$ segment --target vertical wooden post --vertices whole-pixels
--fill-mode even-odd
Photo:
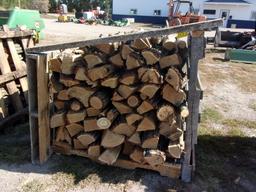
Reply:
[[[48,83],[49,79],[48,68],[48,59],[47,54],[40,54],[38,59],[37,68],[37,84],[38,114],[38,125],[39,145],[39,161],[41,164],[45,162],[48,158],[50,153],[50,136],[49,115],[49,92]]]
[[[188,106],[190,114],[187,119],[186,125],[185,142],[185,155],[182,167],[182,180],[186,182],[190,182],[191,181],[193,166],[192,167],[194,145],[195,141],[194,140],[195,136],[193,135],[197,134],[198,121],[199,105],[201,93],[197,88],[198,80],[198,61],[204,57],[204,36],[202,31],[192,32],[189,36],[189,79],[188,102]]]

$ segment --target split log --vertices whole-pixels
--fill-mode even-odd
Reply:
[[[181,158],[181,155],[183,151],[182,148],[179,143],[175,143],[171,142],[170,143],[168,146],[168,151],[169,153],[172,157],[177,159]]]
[[[168,138],[171,134],[175,133],[178,127],[178,126],[175,120],[174,119],[170,119],[167,121],[161,122],[159,125],[159,133],[164,136]]]
[[[159,140],[159,136],[157,132],[153,131],[146,131],[148,132],[144,132],[142,135],[142,148],[147,149],[157,149]]]
[[[180,89],[182,83],[181,80],[182,77],[181,76],[177,70],[170,68],[167,73],[165,77],[165,81],[170,85],[177,91]]]
[[[137,87],[135,87],[124,85],[119,85],[118,89],[117,87],[117,92],[124,98],[126,99],[134,93],[137,89]]]
[[[148,69],[149,68],[144,67],[140,67],[137,71],[138,75],[138,78],[141,79],[142,77]]]
[[[156,123],[153,116],[151,115],[149,116],[144,116],[142,120],[138,125],[137,131],[139,132],[144,131],[155,130],[156,128]]]
[[[141,100],[138,96],[134,95],[130,96],[127,100],[127,104],[131,107],[133,107],[133,108],[138,106],[140,104]]]
[[[148,44],[150,44],[148,40],[140,39],[136,39],[131,43],[131,47],[137,50],[141,50],[148,49],[152,47],[152,46]]]
[[[145,102],[144,100],[138,108],[137,107],[137,111],[139,114],[143,114],[148,112],[154,109],[153,105],[148,101],[146,99]]]
[[[138,68],[143,64],[142,60],[141,60],[139,55],[134,53],[132,53],[127,57],[126,64],[126,68],[129,70]]]
[[[134,52],[134,51],[129,45],[125,45],[125,44],[122,46],[121,55],[124,60],[126,60],[130,54]]]
[[[79,81],[72,78],[73,77],[61,75],[60,78],[60,80],[59,81],[64,85],[67,87],[71,87],[75,85],[78,85],[80,82]]]
[[[121,146],[119,146],[114,148],[108,149],[107,149],[99,156],[98,160],[102,162],[103,163],[110,165],[114,164],[116,162],[121,151]]]
[[[118,54],[114,55],[115,56],[110,57],[109,61],[114,65],[117,67],[124,67],[124,61],[123,61],[121,56],[119,52]]]
[[[183,103],[183,102],[186,98],[186,95],[184,91],[180,89],[181,90],[177,91],[171,86],[167,84],[166,84],[163,89],[162,92],[163,99],[171,103],[176,106],[178,106]]]
[[[66,128],[63,129],[64,133],[64,140],[70,144],[71,145],[72,144],[72,140]]]
[[[175,41],[174,43],[174,39],[170,36],[168,36],[164,38],[163,41],[162,45],[164,49],[168,50],[169,51],[173,51],[174,52],[175,51],[177,47]]]
[[[157,117],[159,121],[166,121],[170,116],[174,114],[174,108],[170,105],[163,105],[158,109],[157,113]]]
[[[72,87],[68,89],[68,93],[71,98],[75,98],[79,100],[84,106],[85,107],[89,107],[89,97],[95,93],[95,89],[84,87],[79,86],[75,86],[73,87]]]
[[[146,162],[152,166],[154,166],[162,164],[166,161],[166,157],[165,153],[159,150],[145,150],[144,153],[144,158]]]
[[[96,92],[93,96],[90,97],[89,102],[91,106],[92,107],[96,109],[103,109],[109,104],[110,100],[110,98],[107,91],[100,91]]]
[[[75,100],[71,102],[70,107],[71,110],[76,112],[81,110],[83,107],[81,103],[79,101]]]
[[[158,55],[155,51],[149,50],[145,50],[147,51],[143,51],[142,54],[142,55],[146,61],[146,64],[149,65],[154,65],[158,62],[160,58],[159,53]]]
[[[124,76],[123,74],[119,80],[119,82],[123,84],[128,86],[131,85],[135,84],[138,80],[136,74],[134,73],[125,73]]]
[[[183,131],[181,129],[177,128],[176,128],[175,132],[171,133],[168,137],[171,141],[175,141],[179,140],[179,138],[183,135]]]
[[[133,151],[135,147],[136,146],[131,143],[127,141],[125,141],[123,145],[122,154],[127,155],[129,156]]]
[[[87,149],[87,146],[84,146],[79,140],[74,138],[73,140],[74,148],[74,149],[81,150]]]
[[[68,94],[68,90],[67,89],[63,89],[65,90],[60,90],[62,91],[58,92],[57,97],[58,100],[64,101],[68,101],[70,99]]]
[[[110,43],[104,43],[106,44],[101,44],[95,45],[96,49],[97,49],[101,52],[108,55],[112,54],[115,50],[114,47],[114,45]]]
[[[131,125],[143,119],[143,116],[142,116],[138,114],[135,113],[133,114],[126,115],[126,121],[128,125]]]
[[[103,126],[103,122],[102,124],[97,122],[99,121],[95,118],[91,118],[93,119],[85,119],[84,122],[84,131],[86,132],[90,132],[100,130],[108,129],[108,127],[107,126]],[[98,126],[99,125],[101,126]]]
[[[99,134],[95,132],[91,132],[93,133],[84,133],[78,136],[77,138],[82,144],[88,148],[88,146],[94,142],[99,138]]]
[[[94,117],[99,115],[101,111],[98,109],[92,108],[94,107],[90,107],[86,109],[86,113],[88,117]]]
[[[57,128],[55,141],[59,142],[60,141],[64,141],[65,139],[64,131],[65,127],[63,126]]]
[[[88,77],[93,81],[95,81],[106,78],[107,77],[114,72],[112,71],[114,70],[112,65],[107,64],[99,67],[97,67],[93,68],[88,70]]]
[[[144,162],[143,149],[139,148],[141,147],[136,147],[132,153],[131,153],[129,157],[130,157],[130,159],[138,163],[143,164]]]
[[[55,108],[56,106],[57,111],[64,110],[65,106],[65,102],[63,101],[58,100],[54,100],[54,103],[53,101]]]
[[[60,80],[58,79],[57,78],[55,75],[51,75],[50,81],[51,93],[57,93],[64,89],[64,85],[58,81]]]
[[[88,69],[91,69],[97,66],[98,66],[98,65],[103,63],[102,58],[101,60],[100,56],[92,54],[88,54],[84,56],[84,58],[87,64]]]
[[[97,144],[93,144],[89,145],[88,150],[88,154],[90,157],[97,158],[100,156],[101,152],[101,146],[100,145],[96,143]]]
[[[101,84],[102,86],[107,87],[114,89],[118,86],[118,77],[116,76],[112,77],[110,77],[102,81]]]
[[[124,104],[120,102],[116,102],[112,101],[112,103],[117,110],[118,110],[120,114],[127,114],[132,112],[132,108],[131,108],[125,104]]]
[[[85,81],[88,85],[92,87],[96,87],[98,85],[97,82],[93,82],[92,79],[91,81],[87,74],[87,69],[85,67],[79,66],[80,67],[76,67],[75,72],[76,76],[75,74],[75,79],[81,81]]]
[[[122,101],[126,99],[122,97],[118,92],[114,92],[112,97],[111,100],[114,101]]]
[[[148,84],[143,86],[139,89],[139,92],[143,94],[149,98],[149,99],[153,98],[157,91],[159,90],[160,86],[159,86],[152,84]]]
[[[58,58],[54,58],[50,60],[49,61],[49,68],[51,71],[61,73],[62,72],[61,69],[61,65],[62,63],[60,59]]]
[[[163,80],[163,77],[159,74],[158,70],[154,69],[147,69],[143,74],[140,79],[142,81],[140,82],[151,84],[162,84]]]
[[[66,116],[65,112],[61,111],[61,112],[56,113],[51,116],[50,125],[51,128],[54,128],[58,127],[66,125],[65,124],[65,116]]]
[[[182,106],[180,110],[180,114],[182,118],[184,118],[188,117],[189,113],[189,110],[187,106]]]
[[[71,137],[73,137],[84,130],[84,127],[81,125],[76,123],[73,123],[68,125],[67,124],[66,128],[69,133]]]
[[[102,138],[101,145],[102,146],[106,148],[113,148],[119,146],[123,143],[124,143],[125,137],[124,135],[117,134],[109,130],[106,130],[103,134]]]
[[[136,130],[136,127],[132,126],[133,125],[128,125],[127,123],[120,121],[121,122],[116,122],[118,123],[114,126],[113,126],[112,130],[113,132],[118,134],[127,136],[129,137],[133,135]]]
[[[73,111],[69,111],[66,115],[66,117],[69,124],[78,122],[83,121],[86,116],[86,114],[85,110],[81,110],[76,112]]]
[[[140,134],[137,132],[135,132],[132,136],[128,138],[128,141],[133,144],[137,145],[141,145],[141,141]]]
[[[181,58],[180,56],[176,54],[172,54],[172,55],[165,56],[159,59],[161,60],[159,62],[161,69],[168,68],[168,67],[181,65]]]
[[[74,63],[75,59],[79,56],[77,56],[70,54],[64,54],[63,58],[62,59],[61,69],[61,73],[66,75],[70,75],[74,73],[74,65],[75,67]]]
[[[106,117],[111,123],[117,118],[119,114],[117,110],[114,108],[109,109],[106,113]]]

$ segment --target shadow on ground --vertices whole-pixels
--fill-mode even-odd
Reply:
[[[125,184],[129,181],[134,182],[139,182],[140,186],[144,186],[144,192],[169,192],[172,188],[181,191],[256,191],[256,140],[255,138],[239,137],[217,137],[204,135],[199,137],[197,149],[197,170],[192,184],[186,184],[160,176],[156,173],[144,170],[126,170],[97,164],[84,158],[72,156],[53,155],[49,161],[43,166],[36,165],[24,166],[30,163],[30,147],[28,129],[28,124],[18,127],[14,134],[11,129],[0,135],[0,162],[1,164],[0,169],[5,169],[8,171],[26,173],[34,172],[44,174],[51,174],[55,179],[62,174],[71,175],[73,179],[71,185],[75,185],[85,186],[94,182],[98,179],[102,183],[107,183],[110,185],[116,185]]]

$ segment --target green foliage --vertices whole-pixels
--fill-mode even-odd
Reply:
[[[0,7],[2,7],[6,9],[10,9],[16,7],[27,8],[29,4],[30,4],[32,0],[1,0],[0,3]]]

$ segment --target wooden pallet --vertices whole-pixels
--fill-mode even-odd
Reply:
[[[115,164],[115,166],[127,168],[143,168],[157,171],[161,174],[177,178],[178,173],[182,180],[187,182],[191,181],[192,174],[195,166],[195,145],[197,142],[197,131],[199,116],[199,103],[202,96],[202,92],[200,88],[200,81],[198,75],[198,62],[204,55],[204,49],[205,45],[204,36],[204,30],[212,29],[222,25],[222,20],[214,20],[163,29],[159,29],[145,32],[141,32],[132,34],[120,35],[97,39],[47,46],[33,48],[28,50],[27,60],[28,80],[34,83],[29,83],[29,101],[31,144],[31,157],[33,163],[45,163],[53,151],[71,155],[72,154],[90,158],[86,152],[69,149],[69,150],[64,151],[52,144],[51,138],[55,137],[51,132],[49,124],[50,110],[50,99],[45,99],[49,97],[49,90],[48,85],[49,81],[48,64],[48,58],[51,56],[48,51],[61,50],[68,48],[83,47],[90,45],[96,45],[102,43],[107,43],[132,40],[149,37],[153,37],[172,34],[179,32],[189,32],[189,56],[188,60],[189,82],[187,87],[188,95],[188,106],[190,114],[186,121],[185,136],[185,154],[181,165],[181,171],[173,167],[169,169],[165,166],[162,170],[142,165],[128,161],[122,160]],[[47,51],[49,53],[43,53]]]
[[[8,122],[13,119],[17,119],[17,115],[23,115],[26,110],[27,112],[28,98],[28,85],[26,75],[25,53],[25,49],[30,48],[34,46],[33,39],[33,32],[30,30],[22,30],[18,28],[14,30],[10,30],[7,26],[3,26],[0,32],[0,73],[1,71],[0,80],[0,120],[0,128]]]

